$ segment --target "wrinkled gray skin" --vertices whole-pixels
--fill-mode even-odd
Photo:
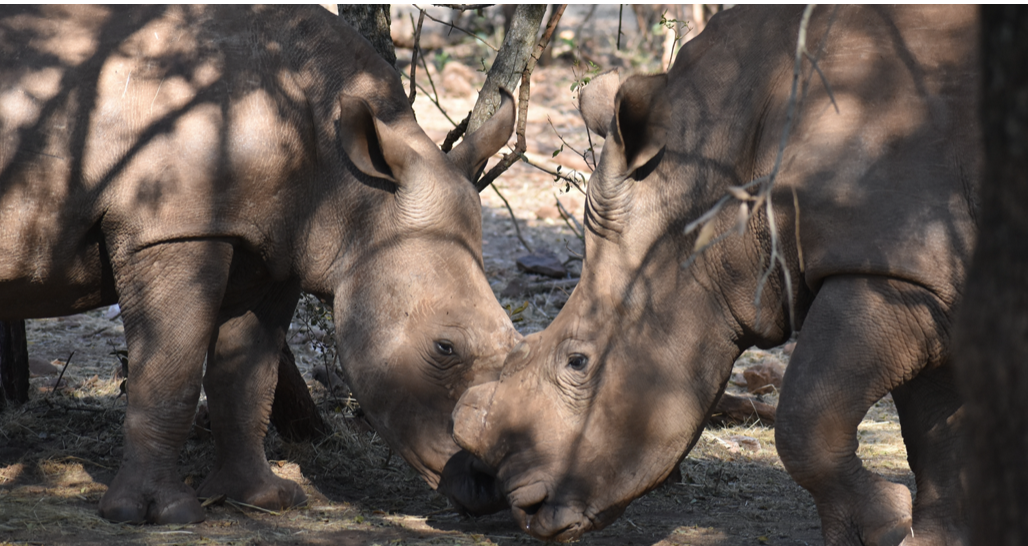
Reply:
[[[607,140],[588,188],[586,258],[580,283],[554,322],[542,332],[526,337],[508,356],[499,381],[470,388],[454,411],[456,441],[495,469],[522,529],[542,539],[569,540],[611,523],[631,501],[660,483],[695,443],[741,352],[751,346],[771,348],[792,334],[782,268],[770,275],[758,307],[754,297],[771,253],[772,229],[776,235],[795,289],[795,327],[802,330],[781,391],[775,442],[786,469],[816,500],[826,545],[963,544],[965,522],[959,478],[960,405],[949,365],[949,329],[976,231],[974,217],[979,159],[976,99],[978,81],[975,7],[817,8],[811,21],[807,42],[834,94],[837,112],[820,77],[805,63],[800,92],[804,97],[773,194],[774,226],[763,208],[736,234],[726,236],[683,268],[699,235],[682,233],[729,190],[771,173],[785,121],[801,7],[789,8],[735,8],[715,16],[702,34],[684,46],[670,74],[626,79],[614,98],[603,89],[618,89],[617,82],[595,80],[582,91],[582,114]],[[914,503],[906,487],[886,481],[864,468],[856,453],[858,424],[872,403],[892,392],[919,492]],[[736,228],[739,202],[733,200],[715,218],[715,236]]]
[[[150,7],[115,9],[79,7],[8,8],[0,19],[0,319],[62,316],[117,302],[122,306],[131,377],[123,465],[99,505],[102,516],[113,521],[172,523],[201,521],[204,516],[196,497],[222,495],[267,508],[289,507],[305,500],[299,485],[272,475],[262,449],[276,382],[277,357],[301,289],[332,301],[342,362],[347,379],[379,434],[435,487],[448,463],[446,490],[474,512],[479,504],[495,506],[489,487],[468,474],[475,460],[459,453],[447,430],[454,403],[468,386],[493,378],[518,336],[487,284],[482,264],[480,200],[468,180],[511,135],[514,112],[509,99],[494,118],[447,156],[418,127],[397,75],[350,26],[320,8]],[[214,469],[195,493],[179,480],[175,462],[188,433],[203,379],[218,453]]]

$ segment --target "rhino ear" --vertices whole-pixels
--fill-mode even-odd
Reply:
[[[514,128],[515,120],[514,98],[506,89],[500,88],[501,104],[492,117],[471,134],[466,136],[461,142],[449,152],[448,156],[458,169],[470,180],[474,181],[490,157],[506,144]]]
[[[620,78],[619,69],[615,68],[591,79],[589,83],[579,88],[579,108],[584,121],[589,130],[605,138],[614,114],[614,103],[616,94],[620,85]]]
[[[646,164],[664,148],[667,136],[670,112],[670,106],[666,96],[667,74],[648,76],[632,76],[621,85],[614,102],[614,139],[623,152],[624,164],[627,173],[631,173]]]
[[[376,119],[370,106],[362,99],[347,95],[341,95],[339,99],[340,109],[337,131],[341,146],[353,164],[362,172],[372,177],[385,179],[398,184],[398,178],[407,162],[409,148],[398,138],[381,138],[389,131],[387,127]],[[384,142],[390,143],[384,146]]]

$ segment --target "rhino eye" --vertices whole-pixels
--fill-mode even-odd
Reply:
[[[442,340],[435,341],[435,349],[440,355],[447,356],[452,356],[454,353],[454,347],[450,342]]]
[[[584,355],[575,353],[569,356],[567,364],[568,367],[575,371],[583,371],[587,367],[588,363],[588,358]]]

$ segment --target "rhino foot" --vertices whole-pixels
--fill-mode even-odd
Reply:
[[[863,495],[854,495],[852,491],[837,498],[839,502],[832,504],[819,502],[818,507],[822,517],[823,533],[826,545],[831,546],[851,545],[878,546],[897,546],[911,543],[905,540],[912,535],[912,504],[910,492],[905,486],[889,482],[876,477],[866,488]]]
[[[192,489],[181,483],[169,484],[147,488],[142,488],[126,482],[130,480],[116,480],[101,499],[99,512],[101,517],[113,522],[126,523],[185,524],[202,522],[205,518],[205,514]]]
[[[302,505],[307,502],[307,496],[300,485],[292,481],[278,477],[265,467],[264,471],[250,473],[217,469],[206,479],[197,491],[199,497],[212,497],[223,495],[231,499],[269,510],[281,510]]]

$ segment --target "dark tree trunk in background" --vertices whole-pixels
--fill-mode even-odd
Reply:
[[[350,5],[338,4],[338,15],[355,27],[362,36],[369,40],[374,48],[389,64],[395,68],[396,62],[395,48],[390,33],[391,18],[388,4],[382,5],[374,5],[358,4]]]
[[[973,545],[1028,545],[1028,7],[1021,5],[982,7],[981,35],[983,70],[981,110],[985,152],[982,181],[982,208],[979,237],[955,330],[954,356],[967,401],[966,412],[971,438],[968,479]]]
[[[4,408],[10,403],[23,403],[28,401],[29,383],[29,372],[25,323],[23,319],[12,321],[0,321],[0,409]]]
[[[278,369],[278,379],[270,419],[272,424],[283,438],[290,441],[311,441],[326,436],[332,432],[319,414],[306,383],[296,365],[295,358],[287,344],[284,344],[280,355]]]

